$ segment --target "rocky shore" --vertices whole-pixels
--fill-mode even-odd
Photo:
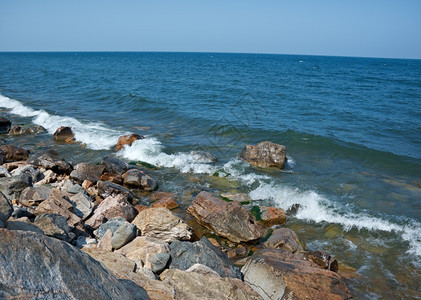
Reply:
[[[187,209],[181,209],[175,194],[159,190],[160,183],[153,178],[145,166],[128,164],[112,155],[105,157],[96,165],[85,162],[71,164],[52,149],[33,158],[28,150],[12,144],[0,144],[0,299],[347,299],[351,298],[343,276],[338,273],[338,262],[328,254],[320,251],[307,251],[295,232],[285,226],[288,222],[288,216],[282,208],[244,205],[249,201],[247,194],[217,194],[201,191],[193,196]],[[247,145],[240,155],[242,159],[258,167],[282,168],[286,160],[286,147],[268,142],[263,142],[255,146]],[[34,134],[43,130],[39,127],[24,129],[0,117],[0,134]],[[71,128],[61,126],[53,136],[58,142],[73,143],[74,139]],[[117,151],[144,137],[135,134],[121,137],[117,146]],[[139,202],[139,194],[149,199],[148,205]]]

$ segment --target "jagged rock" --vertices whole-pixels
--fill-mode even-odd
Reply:
[[[128,135],[120,136],[117,143],[116,148],[115,150],[118,151],[122,149],[127,145],[130,146],[132,145],[134,141],[145,138],[143,136],[136,134],[130,134],[132,135]]]
[[[29,174],[23,173],[19,175],[6,178],[0,178],[0,192],[1,192],[10,200],[17,199],[25,188],[33,186],[32,185],[32,178]]]
[[[167,253],[157,253],[150,258],[151,269],[154,273],[158,274],[164,270],[165,269],[170,258],[170,255]]]
[[[12,217],[16,219],[24,217],[31,218],[35,217],[34,216],[32,212],[34,210],[23,207],[13,206],[13,210]]]
[[[147,294],[151,300],[162,300],[177,299],[173,288],[161,281],[156,280],[152,280],[140,272],[135,273],[136,265],[134,262],[115,252],[110,252],[92,248],[83,248],[84,251],[100,262],[118,278],[132,281],[146,290]],[[131,298],[135,300],[140,298]],[[114,299],[120,299],[119,297]]]
[[[65,217],[58,214],[50,213],[46,214],[38,215],[35,219],[33,223],[43,231],[45,235],[60,239],[69,242],[73,239],[69,235],[71,229],[68,225]]]
[[[192,204],[188,207],[187,212],[191,214],[196,219],[198,223],[219,235],[225,237],[234,242],[248,242],[257,240],[262,237],[262,233],[258,226],[254,217],[247,209],[237,202],[227,202],[217,198],[208,192],[202,191],[197,195]]]
[[[304,254],[307,260],[315,263],[321,267],[321,268],[330,270],[334,272],[338,272],[339,266],[337,260],[332,257],[329,255],[321,251],[308,251],[310,252],[305,252]]]
[[[156,189],[157,188],[157,184],[155,180],[149,176],[144,173],[143,171],[136,169],[130,169],[122,175],[124,185],[128,186],[132,188],[143,189],[143,190],[152,191]]]
[[[51,170],[56,173],[59,174],[70,174],[73,169],[73,167],[63,158],[54,150],[49,150],[44,153],[36,158],[37,159],[34,159],[32,163],[37,166],[40,166],[47,170]]]
[[[111,244],[113,249],[119,249],[131,241],[135,238],[137,233],[137,229],[135,225],[128,223],[127,223],[119,226],[119,227],[114,233],[111,240]]]
[[[264,242],[265,247],[270,248],[276,248],[280,249],[285,250],[292,253],[304,251],[300,241],[298,237],[294,231],[288,228],[275,228],[269,238]]]
[[[286,251],[275,249],[260,250],[250,257],[242,269],[244,276],[244,281],[252,287],[264,299],[347,299],[351,298],[343,279],[340,275],[331,271],[321,269],[314,263],[304,260],[298,260],[295,255]]]
[[[6,133],[10,130],[11,126],[11,121],[3,117],[0,117],[0,134],[5,133]]]
[[[0,150],[4,153],[5,157],[5,161],[20,161],[27,160],[29,156],[29,152],[23,148],[11,145],[2,145],[1,147],[0,145]]]
[[[70,200],[74,207],[74,212],[77,216],[83,220],[87,219],[89,217],[93,210],[94,206],[94,204],[89,196],[88,196],[84,193],[80,192],[70,197]]]
[[[210,300],[217,299],[260,300],[263,299],[253,289],[239,279],[231,278],[224,278],[204,275],[196,272],[189,272],[178,270],[171,270],[166,273],[163,282],[172,286],[175,290],[176,294],[179,299],[206,299]]]
[[[129,292],[124,284],[98,262],[76,248],[63,241],[30,232],[0,229],[0,287],[0,298],[5,299],[135,299],[133,294]]]
[[[101,225],[93,232],[95,236],[99,239],[101,239],[105,233],[109,230],[114,234],[114,233],[120,226],[120,225],[128,223],[124,218],[120,217],[116,217],[109,219],[109,220]]]
[[[23,173],[29,174],[32,178],[32,182],[34,183],[37,182],[40,176],[41,175],[39,170],[33,166],[29,164],[27,165],[21,166],[11,171],[11,173],[13,176],[17,176]]]
[[[132,201],[133,197],[133,196],[129,189],[126,188],[117,184],[111,182],[99,180],[97,183],[98,191],[98,193],[101,197],[106,198],[110,196],[114,196],[121,195],[125,197],[128,201]]]
[[[143,236],[154,237],[166,242],[172,242],[176,240],[190,240],[193,233],[191,228],[178,217],[174,215],[171,211],[165,208],[151,208],[140,212],[136,218],[132,222],[141,232]]]
[[[53,136],[55,140],[63,142],[67,140],[72,139],[74,138],[74,134],[71,127],[65,126],[61,126],[61,127],[57,129],[53,135]]]
[[[284,167],[286,160],[286,148],[285,146],[266,141],[265,141],[255,145],[246,145],[240,154],[240,158],[249,163],[257,166],[265,168],[270,167],[274,167],[282,169]]]
[[[1,191],[0,194],[0,221],[1,221],[5,224],[13,212],[13,208],[9,201],[6,197]]]
[[[75,194],[82,193],[86,195],[86,191],[82,188],[82,186],[78,184],[75,184],[73,185],[68,189],[67,190],[68,193]]]
[[[50,197],[52,190],[52,188],[44,185],[45,186],[40,186],[28,187],[23,190],[20,196],[20,203],[24,205],[25,206],[35,206]]]
[[[42,235],[45,233],[39,227],[35,225],[26,217],[24,217],[14,220],[9,220],[7,223],[7,229],[10,230],[16,230],[34,232],[38,234]]]
[[[283,209],[274,207],[258,206],[254,206],[251,208],[251,212],[255,217],[258,222],[270,227],[271,226],[275,225],[284,224],[286,223],[286,217],[285,212]]]
[[[123,179],[120,175],[112,173],[107,172],[103,174],[102,174],[100,178],[100,180],[107,181],[120,185],[124,184],[123,183]]]
[[[175,194],[173,193],[159,192],[153,192],[150,197],[150,201],[154,203],[151,204],[152,207],[164,207],[171,210],[176,208],[180,205],[175,201]]]
[[[55,173],[51,170],[48,170],[44,172],[41,177],[43,178],[34,184],[39,186],[55,182],[57,179],[57,174]]]
[[[224,253],[213,245],[204,235],[201,240],[193,243],[188,242],[174,241],[170,246],[171,263],[169,268],[174,269],[186,270],[198,263],[209,267],[223,277],[230,277],[241,278],[241,273],[239,269],[232,264],[232,263]]]
[[[119,253],[132,260],[135,261],[141,260],[142,262],[146,262],[146,258],[148,254],[153,255],[160,253],[169,253],[170,249],[168,243],[162,241],[155,238],[141,236],[134,239],[134,240],[127,244],[123,247],[116,251],[116,253]]]
[[[122,217],[129,222],[133,221],[137,213],[133,206],[129,203],[123,195],[118,195],[114,197],[110,196],[103,200],[95,210],[93,215],[87,220],[86,219],[85,225],[89,226],[94,229],[98,228],[102,224],[108,220],[115,217]]]
[[[70,177],[74,180],[79,183],[81,183],[85,180],[90,180],[94,185],[100,178],[105,169],[106,168],[102,165],[95,165],[87,163],[79,163],[79,164],[75,166],[73,171],[70,173]]]
[[[26,130],[20,126],[18,125],[14,125],[9,131],[8,133],[11,135],[21,135],[26,133]]]
[[[97,245],[97,248],[102,250],[111,252],[113,249],[111,242],[113,234],[111,230],[109,228],[102,237]]]
[[[100,164],[104,165],[105,167],[106,172],[113,173],[120,175],[124,173],[129,169],[129,165],[127,163],[120,160],[112,156],[108,156],[104,157]]]

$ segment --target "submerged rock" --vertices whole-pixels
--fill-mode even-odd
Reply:
[[[240,154],[240,158],[249,163],[256,166],[265,168],[270,167],[274,167],[282,169],[284,167],[286,160],[286,148],[285,146],[266,141],[265,141],[255,145],[246,145]]]
[[[115,150],[118,151],[122,149],[127,145],[130,146],[132,145],[134,141],[139,140],[144,138],[143,136],[136,134],[130,134],[132,135],[128,135],[120,136],[117,143]]]
[[[8,133],[11,135],[21,135],[26,133],[26,130],[20,126],[18,125],[14,125],[9,131]]]

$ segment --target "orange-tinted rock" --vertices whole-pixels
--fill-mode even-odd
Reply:
[[[133,207],[137,210],[138,214],[139,213],[144,210],[151,208],[150,206],[140,205],[142,204],[138,204]]]
[[[56,130],[53,136],[54,136],[54,139],[58,141],[65,141],[70,138],[70,139],[74,138],[74,134],[71,128],[72,127],[62,126]]]
[[[174,199],[170,198],[165,198],[160,200],[159,200],[151,204],[152,207],[164,207],[171,210],[176,208],[179,206],[177,202]]]
[[[103,174],[102,174],[100,178],[101,180],[106,181],[112,182],[117,184],[122,185],[123,184],[123,180],[121,176],[121,175],[116,174],[107,172]]]
[[[82,184],[82,187],[86,190],[92,186],[93,186],[93,183],[89,180],[84,180]]]
[[[259,222],[260,222],[269,227],[274,225],[285,224],[286,222],[286,217],[285,212],[284,210],[280,208],[272,207],[259,206],[260,211],[260,215]]]
[[[286,161],[286,147],[282,145],[276,144],[268,141],[264,141],[256,145],[246,145],[240,154],[240,158],[249,163],[256,166],[265,168],[270,167],[274,167],[282,169]]]
[[[116,148],[115,150],[118,151],[122,149],[127,145],[130,146],[132,145],[134,141],[145,138],[143,136],[136,134],[130,134],[132,135],[128,135],[120,136],[117,143]]]

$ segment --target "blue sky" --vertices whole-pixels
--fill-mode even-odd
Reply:
[[[361,0],[275,1],[271,0],[261,1],[190,1],[180,0],[165,1],[161,0],[147,1],[121,0],[117,1],[101,0],[74,0],[70,1],[50,0],[0,0],[0,51],[179,51],[269,53],[380,57],[421,58],[421,0]]]

